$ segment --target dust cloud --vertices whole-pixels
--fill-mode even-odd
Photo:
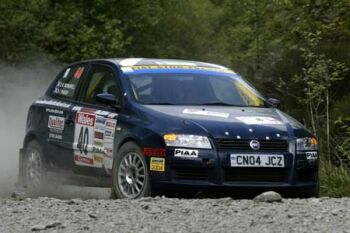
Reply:
[[[14,186],[17,180],[18,168],[18,152],[21,147],[24,138],[27,113],[30,104],[37,98],[43,95],[51,81],[54,79],[61,66],[53,63],[42,57],[36,57],[16,65],[0,62],[0,146],[1,150],[0,159],[0,197],[8,196],[14,190]]]
[[[38,97],[42,96],[47,89],[49,85],[63,66],[63,64],[56,64],[43,57],[35,57],[27,61],[16,65],[0,62],[0,146],[1,150],[0,157],[0,198],[8,198],[15,189],[15,185],[17,181],[19,154],[19,150],[22,146],[25,133],[25,128],[28,108]],[[57,185],[38,195],[65,199],[72,198],[82,198],[86,199],[95,198],[109,198],[109,189],[61,185]]]

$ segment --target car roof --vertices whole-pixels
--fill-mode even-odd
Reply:
[[[141,58],[113,58],[109,59],[104,59],[115,64],[121,67],[136,66],[185,66],[202,67],[206,67],[216,69],[223,69],[227,70],[229,68],[219,65],[210,63],[195,61],[188,60],[172,59],[161,59]]]

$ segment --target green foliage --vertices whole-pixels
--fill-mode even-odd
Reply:
[[[337,167],[327,162],[322,162],[320,166],[320,192],[321,196],[338,197],[350,197],[350,175],[348,169],[345,168],[341,166]]]
[[[295,76],[295,81],[300,84],[304,84],[304,89],[305,97],[301,99],[307,102],[312,101],[322,102],[325,92],[331,87],[333,82],[343,79],[342,75],[348,70],[344,63],[336,62],[331,59],[327,58],[325,54],[318,54],[317,51],[320,42],[322,38],[322,31],[318,31],[315,33],[305,33],[305,39],[307,43],[307,46],[299,49],[302,51],[302,57],[305,61],[305,68],[302,68],[302,75]]]
[[[349,116],[350,103],[349,90],[350,82],[349,61],[350,47],[350,0],[307,0],[303,1],[291,0],[114,0],[78,0],[74,1],[34,0],[0,0],[0,60],[15,62],[23,59],[34,53],[44,53],[61,62],[70,62],[83,59],[107,57],[148,57],[192,59],[218,63],[231,67],[247,78],[267,96],[276,97],[282,100],[282,108],[315,131],[319,137],[322,151],[338,165],[342,164],[342,158],[349,153],[349,136],[339,122],[338,118]],[[345,165],[340,170],[331,166],[322,168],[323,186],[335,187],[331,181],[336,179],[338,183],[346,184]],[[324,150],[323,145],[327,145],[328,150]],[[333,168],[335,173],[330,173]]]

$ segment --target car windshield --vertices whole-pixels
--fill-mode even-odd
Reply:
[[[264,99],[252,86],[239,77],[234,75],[217,75],[197,73],[144,73],[142,74],[132,74],[127,76],[131,86],[135,99],[142,104],[159,105],[207,105],[242,106],[262,107],[266,105]]]

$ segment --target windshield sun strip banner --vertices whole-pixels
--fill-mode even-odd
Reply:
[[[153,70],[172,69],[192,70],[194,70],[213,71],[225,73],[236,74],[234,71],[227,69],[223,69],[212,67],[195,66],[179,65],[153,65],[143,66],[139,65],[141,66],[122,66],[121,68],[123,72],[131,72],[141,70]]]

